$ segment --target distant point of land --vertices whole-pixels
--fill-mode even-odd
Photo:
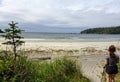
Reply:
[[[1,30],[0,28],[0,33],[5,33]]]
[[[113,27],[103,27],[95,28],[91,28],[81,31],[80,34],[120,34],[120,26],[117,26]]]

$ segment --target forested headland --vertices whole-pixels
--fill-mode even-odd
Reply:
[[[116,26],[114,27],[105,27],[95,28],[91,28],[84,30],[79,33],[84,34],[120,34],[120,26]]]
[[[0,33],[5,33],[1,30],[0,28]]]

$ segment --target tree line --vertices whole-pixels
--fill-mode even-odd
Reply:
[[[0,28],[0,33],[5,33],[1,30]]]
[[[91,28],[84,30],[79,33],[84,34],[120,34],[120,26],[116,26],[114,27],[109,27],[95,28]]]

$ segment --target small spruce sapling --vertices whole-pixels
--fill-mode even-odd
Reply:
[[[16,60],[17,54],[17,47],[23,44],[25,42],[20,40],[23,38],[25,38],[21,36],[21,32],[24,31],[18,28],[20,27],[16,26],[18,23],[14,23],[13,21],[7,25],[11,26],[10,27],[6,29],[5,30],[5,34],[4,34],[0,36],[4,37],[7,41],[2,44],[11,45],[13,49],[14,59],[15,60]]]

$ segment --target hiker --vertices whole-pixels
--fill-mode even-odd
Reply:
[[[109,55],[107,56],[105,60],[104,67],[106,74],[106,82],[115,82],[115,76],[118,72],[118,68],[117,63],[119,63],[119,56],[115,54],[116,50],[116,47],[113,45],[111,45],[108,50],[109,51]]]

